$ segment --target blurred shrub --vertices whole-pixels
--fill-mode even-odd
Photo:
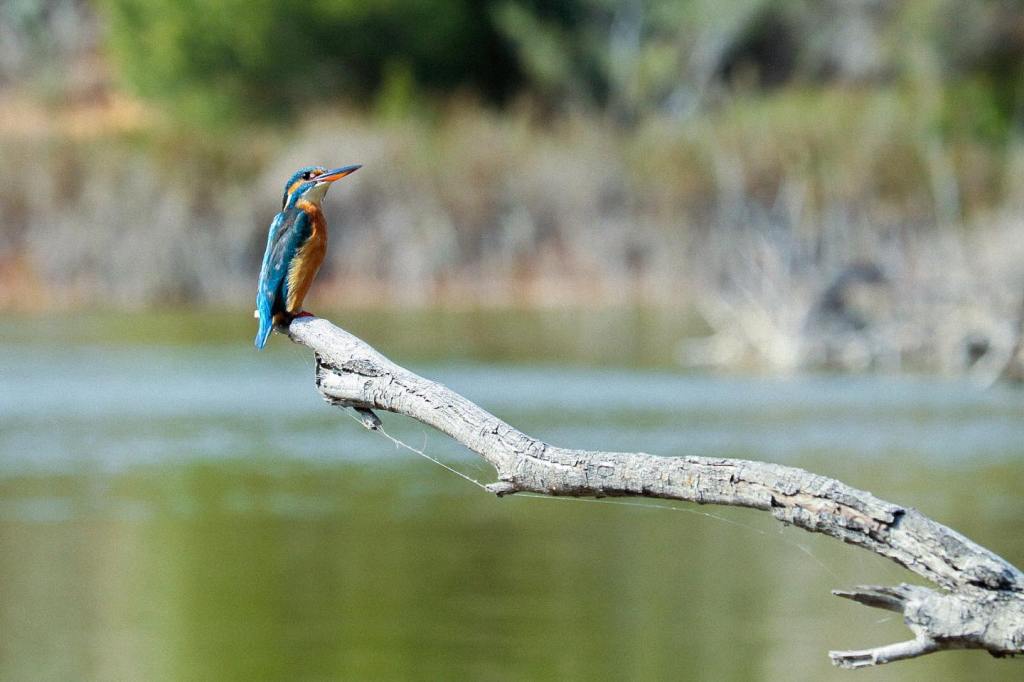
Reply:
[[[108,25],[110,51],[125,81],[140,94],[172,103],[182,112],[210,120],[240,114],[252,117],[286,113],[316,100],[368,100],[388,74],[408,74],[418,88],[445,90],[468,87],[489,97],[499,97],[515,78],[515,70],[488,18],[486,4],[469,0],[390,0],[381,3],[358,0],[129,0],[98,0]]]
[[[721,74],[725,57],[752,29],[771,18],[765,9],[782,3],[765,0],[640,0],[617,2],[613,0],[579,0],[558,13],[544,12],[525,3],[507,0],[494,11],[498,26],[514,45],[531,87],[550,103],[596,105],[609,110],[618,119],[630,122],[655,111],[694,112]],[[763,61],[773,60],[777,53],[773,51]]]
[[[949,92],[944,112],[933,112],[947,128],[1002,142],[1020,116],[1024,95],[1024,3],[1001,0],[819,0],[579,0],[557,3],[559,12],[518,0],[503,0],[493,10],[496,25],[512,46],[524,72],[526,88],[553,109],[599,109],[628,124],[653,115],[685,118],[718,105],[735,94],[778,87],[881,86],[897,83],[934,90],[928,96],[941,98],[944,88]],[[960,95],[968,97],[970,112],[959,111]]]

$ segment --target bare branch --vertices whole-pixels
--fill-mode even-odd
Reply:
[[[834,651],[829,654],[833,663],[840,667],[853,669],[877,665],[915,657],[934,652],[940,648],[935,641],[927,637],[920,637],[911,640],[864,650]]]
[[[916,639],[864,651],[831,652],[833,662],[844,667],[865,667],[923,655],[940,649],[981,648],[1000,656],[1024,654],[1024,574],[1004,559],[913,509],[889,503],[841,482],[792,467],[747,460],[698,457],[660,457],[647,454],[577,450],[554,446],[526,435],[450,389],[397,366],[366,343],[320,318],[297,318],[287,330],[292,339],[311,348],[317,357],[316,386],[331,404],[356,408],[368,429],[381,425],[371,410],[384,410],[408,416],[443,432],[483,457],[496,469],[498,481],[486,487],[499,496],[525,491],[562,496],[641,496],[761,509],[784,523],[831,536],[885,556],[941,587],[942,591],[917,586],[865,587],[834,593],[872,607],[901,612]]]

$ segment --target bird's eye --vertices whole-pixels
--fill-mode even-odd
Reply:
[[[311,179],[312,175],[311,172],[306,171],[308,172],[303,173],[302,178],[303,180],[307,180]]]

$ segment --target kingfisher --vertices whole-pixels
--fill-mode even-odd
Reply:
[[[258,284],[255,315],[259,320],[259,329],[255,339],[255,346],[262,350],[274,325],[287,326],[294,318],[302,314],[302,302],[324,259],[327,242],[327,225],[321,209],[321,202],[332,183],[358,170],[362,165],[352,165],[332,170],[319,166],[304,167],[291,176],[285,186],[281,210],[275,217],[270,226]]]

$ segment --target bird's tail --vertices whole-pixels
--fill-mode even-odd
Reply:
[[[273,323],[272,316],[261,311],[259,311],[259,328],[255,340],[255,347],[260,350],[264,347],[273,327]]]

